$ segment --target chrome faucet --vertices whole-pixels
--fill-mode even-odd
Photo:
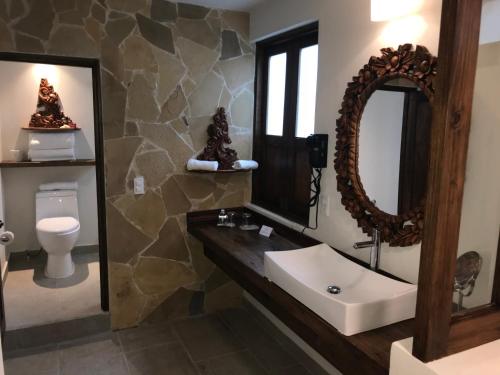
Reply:
[[[372,237],[371,241],[358,242],[353,245],[354,249],[359,249],[371,247],[370,260],[370,268],[373,270],[378,270],[379,264],[381,244],[380,235],[380,231],[373,227]]]

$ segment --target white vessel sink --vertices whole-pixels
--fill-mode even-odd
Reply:
[[[367,269],[347,259],[325,244],[297,250],[265,252],[264,265],[266,277],[309,308],[345,335],[352,335],[408,319],[413,318],[415,314],[417,286],[394,280]],[[340,294],[332,294],[326,290],[330,286],[340,287]]]

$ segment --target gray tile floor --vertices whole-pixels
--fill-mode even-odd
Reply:
[[[28,352],[22,356],[5,360],[6,375],[123,375],[289,375],[322,375],[326,374],[319,366],[269,323],[257,318],[254,313],[244,309],[230,309],[219,313],[159,324],[146,324],[137,328],[85,338],[77,341],[62,343]]]
[[[6,319],[6,327],[8,331],[75,319],[95,315],[101,313],[100,298],[100,281],[98,251],[98,247],[89,247],[85,249],[74,249],[73,258],[75,265],[75,273],[70,277],[63,279],[49,279],[44,276],[44,269],[46,262],[46,255],[43,251],[39,254],[28,259],[24,254],[12,254],[9,263],[9,270],[4,288],[4,295]]]

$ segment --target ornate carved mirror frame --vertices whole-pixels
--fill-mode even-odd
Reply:
[[[437,59],[424,46],[416,46],[415,50],[411,44],[400,45],[397,50],[390,48],[381,49],[382,55],[378,57],[372,57],[347,86],[340,111],[341,116],[337,121],[336,131],[337,135],[335,159],[335,167],[337,174],[337,187],[342,197],[342,203],[365,233],[369,234],[374,227],[379,228],[382,242],[389,242],[390,246],[408,246],[420,242],[422,237],[425,197],[418,206],[402,214],[394,215],[385,212],[376,207],[367,195],[363,187],[359,173],[358,161],[359,157],[359,140],[360,124],[364,109],[371,95],[388,81],[399,78],[404,78],[412,81],[427,97],[432,106],[434,99],[434,89],[433,82],[436,75]]]

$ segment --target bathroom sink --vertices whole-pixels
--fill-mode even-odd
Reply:
[[[296,250],[266,252],[264,259],[265,276],[271,281],[309,308],[342,333],[347,336],[370,330],[415,317],[417,286],[392,279],[365,268],[347,259],[325,244],[315,246]]]

